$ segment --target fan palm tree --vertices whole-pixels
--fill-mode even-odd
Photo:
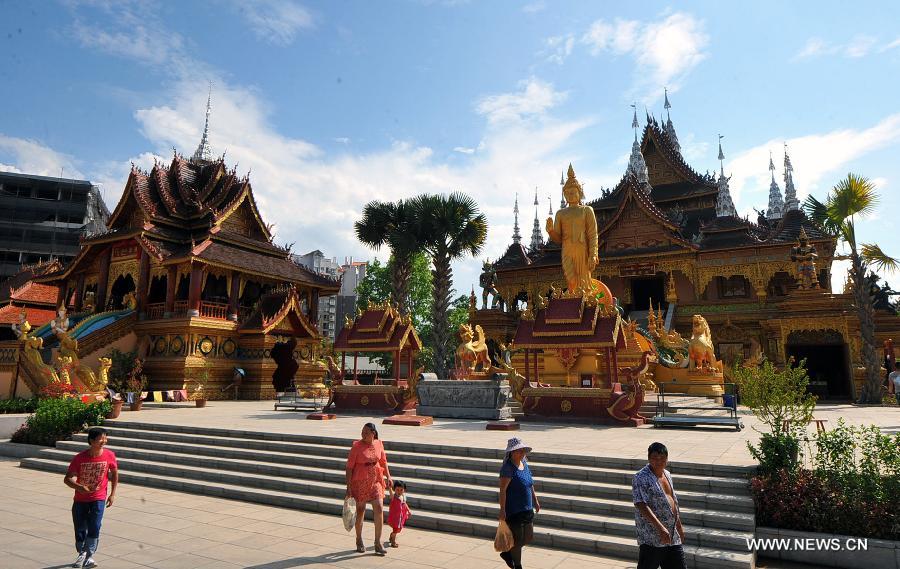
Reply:
[[[480,253],[487,234],[487,221],[473,198],[455,191],[449,195],[422,195],[410,201],[417,222],[419,242],[432,259],[433,291],[432,320],[432,331],[434,355],[433,364],[434,370],[440,378],[448,378],[449,344],[452,332],[449,321],[449,310],[452,288],[452,261],[468,254],[474,256]]]
[[[400,199],[397,203],[374,201],[370,202],[364,207],[362,219],[354,224],[356,235],[359,241],[377,250],[386,244],[392,253],[389,263],[391,278],[391,301],[397,305],[402,313],[408,313],[408,285],[411,273],[413,256],[421,250],[415,232],[416,227],[411,216],[411,210],[408,203]]]
[[[861,331],[861,356],[866,374],[866,380],[858,401],[866,403],[881,403],[882,393],[882,382],[879,372],[880,363],[876,352],[873,299],[866,280],[866,274],[869,267],[894,271],[898,268],[898,261],[884,253],[878,244],[858,243],[855,222],[859,218],[864,218],[875,211],[879,199],[874,184],[867,178],[850,173],[831,189],[824,203],[809,195],[804,204],[804,209],[809,217],[828,233],[844,243],[849,250],[849,254],[835,259],[849,259],[851,263],[850,273],[854,306],[858,315]]]

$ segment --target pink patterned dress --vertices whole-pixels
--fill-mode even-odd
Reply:
[[[347,469],[352,469],[350,489],[352,497],[359,503],[363,502],[382,501],[385,493],[384,475],[387,465],[387,460],[383,445],[380,440],[375,439],[371,445],[359,440],[354,442],[347,460]]]

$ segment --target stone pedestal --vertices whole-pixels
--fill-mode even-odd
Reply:
[[[416,411],[418,415],[445,418],[495,420],[511,418],[511,412],[507,405],[510,395],[509,382],[490,379],[473,381],[457,380],[428,380],[419,382],[417,389],[419,404]]]

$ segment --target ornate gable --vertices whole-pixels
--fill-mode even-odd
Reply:
[[[267,234],[267,230],[259,217],[257,212],[250,202],[249,196],[245,193],[243,198],[238,204],[222,214],[218,222],[222,229],[232,233],[256,240],[268,242]]]
[[[611,252],[632,249],[641,249],[665,247],[675,245],[687,247],[692,246],[680,234],[678,226],[671,222],[643,191],[635,187],[633,183],[628,183],[622,188],[623,196],[615,213],[599,230],[599,236],[601,243],[601,251]]]

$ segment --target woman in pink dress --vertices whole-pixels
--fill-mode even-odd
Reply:
[[[346,465],[346,480],[347,484],[346,497],[352,496],[356,501],[356,521],[355,526],[357,551],[363,554],[366,550],[362,539],[362,527],[367,502],[372,505],[375,525],[375,553],[383,556],[386,552],[381,541],[382,527],[384,522],[383,501],[386,487],[392,487],[391,478],[383,445],[379,439],[376,427],[373,423],[368,423],[363,426],[360,440],[353,443]],[[387,477],[387,486],[384,484]]]

